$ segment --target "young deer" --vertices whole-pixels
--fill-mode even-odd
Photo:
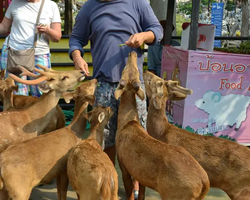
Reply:
[[[147,121],[147,132],[153,137],[168,144],[179,146],[185,148],[199,163],[203,167],[207,173],[209,178],[211,187],[219,188],[225,191],[231,199],[234,199],[235,195],[245,187],[250,187],[250,160],[248,159],[250,156],[250,149],[234,142],[228,140],[210,136],[204,136],[187,131],[170,124],[165,114],[165,107],[167,99],[174,100],[181,100],[186,98],[188,94],[193,93],[188,89],[184,88],[177,85],[177,82],[171,81],[165,81],[149,72],[144,72],[144,80],[146,89],[146,93],[149,99],[149,107]]]
[[[149,187],[159,192],[162,200],[200,200],[204,198],[209,189],[209,182],[207,174],[194,158],[183,148],[166,144],[151,137],[141,126],[138,121],[138,116],[135,95],[137,95],[142,99],[144,99],[144,92],[140,86],[139,73],[137,66],[137,54],[133,52],[129,54],[129,55],[127,64],[123,70],[121,79],[115,92],[115,96],[117,99],[121,96],[118,114],[118,130],[116,138],[116,143],[118,159],[128,200],[134,200],[133,189],[133,185],[131,176],[140,182],[139,199],[145,199],[141,192],[144,192],[144,186]]]
[[[79,200],[96,200],[100,199],[107,200],[118,200],[118,180],[117,173],[115,169],[113,164],[107,155],[102,149],[103,135],[104,127],[108,122],[113,113],[109,107],[95,107],[92,111],[86,114],[86,118],[90,121],[91,125],[91,133],[87,139],[83,140],[74,147],[71,151],[68,158],[67,168],[68,176],[70,182],[73,188],[76,192]]]
[[[67,161],[69,150],[77,144],[80,140],[72,129],[72,127],[82,126],[81,123],[82,116],[85,112],[89,103],[93,104],[95,100],[94,93],[98,81],[94,79],[83,83],[73,92],[65,94],[66,98],[75,98],[78,105],[82,105],[79,111],[75,113],[74,118],[70,125],[61,129],[30,139],[10,147],[0,154],[0,184],[2,191],[0,199],[4,200],[9,198],[17,200],[28,200],[31,192],[34,187],[40,183],[48,183],[53,179],[57,177],[58,199],[61,200],[65,200],[67,191],[68,181],[66,173]],[[80,135],[82,133],[76,133]]]
[[[0,71],[0,100],[2,101],[3,105],[3,111],[6,111],[22,109],[26,108],[34,104],[38,99],[39,98],[31,96],[17,95],[13,94],[13,91],[18,91],[18,85],[15,85],[15,83],[13,79],[9,77],[8,76],[5,80],[5,70]],[[60,106],[58,104],[55,111],[55,115],[46,128],[43,133],[45,133],[53,131],[57,129],[63,128],[65,125],[65,117]],[[25,71],[27,69],[23,68],[24,72]]]
[[[24,109],[11,111],[5,111],[0,113],[0,134],[1,138],[0,143],[0,153],[4,150],[10,145],[16,143],[32,138],[38,135],[42,134],[49,124],[51,120],[55,117],[55,110],[62,93],[75,86],[78,82],[83,80],[85,77],[83,72],[79,70],[75,70],[71,71],[54,73],[50,72],[46,72],[36,69],[42,76],[34,80],[23,80],[19,78],[12,74],[9,74],[10,77],[19,82],[25,84],[36,84],[40,83],[39,88],[44,94],[40,97],[38,101],[29,107]]]

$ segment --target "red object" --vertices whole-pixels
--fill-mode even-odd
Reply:
[[[182,24],[182,29],[184,30],[191,24],[188,22],[186,22]],[[198,26],[198,27],[205,26],[211,26],[211,24],[203,24],[199,23]]]
[[[4,1],[0,2],[0,23],[3,19],[5,14],[5,12],[7,9],[11,1],[7,0],[2,0]]]

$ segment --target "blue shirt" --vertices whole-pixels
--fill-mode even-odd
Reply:
[[[143,63],[144,60],[141,48],[134,49],[126,46],[119,47],[119,44],[123,44],[133,34],[141,32],[152,31],[155,36],[155,40],[151,45],[155,44],[162,39],[163,33],[162,27],[159,23],[154,13],[147,0],[115,0],[103,2],[96,0],[88,0],[82,7],[76,18],[76,22],[69,40],[69,55],[72,60],[71,53],[76,49],[80,50],[83,57],[84,51],[82,48],[88,44],[89,39],[91,43],[91,51],[93,62],[93,78],[110,82],[119,82],[121,77],[121,73],[126,64],[128,55],[132,51],[136,51],[138,56],[138,60],[137,62],[140,74],[140,80],[143,81],[142,77]]]

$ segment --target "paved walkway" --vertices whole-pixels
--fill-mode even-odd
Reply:
[[[35,188],[33,189],[30,200],[37,200],[41,199],[48,200],[57,200],[56,185],[54,180],[53,183]],[[230,200],[228,196],[222,191],[218,189],[210,189],[209,193],[208,194],[205,199],[206,200]],[[119,187],[119,191],[118,193],[121,200],[126,200],[125,191],[123,185],[121,171],[117,161],[116,167],[117,173],[118,171]],[[158,193],[151,189],[147,188],[146,191],[146,200],[161,200],[158,194]],[[67,195],[67,200],[76,200],[77,198],[76,194],[70,186],[69,187]],[[87,132],[84,137],[85,139],[88,135],[90,131],[85,131]]]
[[[30,199],[33,200],[37,200],[41,199],[48,200],[57,200],[56,187],[55,181],[52,182],[54,183],[38,187],[33,189],[32,194]],[[230,200],[230,198],[222,191],[218,189],[210,189],[209,193],[208,194],[205,199],[206,200]],[[121,200],[126,200],[125,191],[123,187],[122,179],[121,174],[119,167],[116,167],[118,172],[119,180],[119,197],[121,197]],[[146,191],[146,200],[161,200],[158,194],[158,193],[151,189],[147,188]],[[67,195],[67,200],[75,200],[77,199],[76,194],[70,186],[69,187]]]

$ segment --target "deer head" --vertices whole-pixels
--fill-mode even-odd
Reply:
[[[115,92],[115,98],[118,99],[120,98],[124,91],[130,91],[137,95],[142,101],[145,98],[144,93],[141,87],[141,83],[139,79],[139,73],[137,65],[137,55],[134,51],[129,54],[127,63],[124,69],[123,70],[121,78],[118,86]]]
[[[106,125],[108,122],[110,118],[113,114],[113,112],[111,108],[110,107],[98,106],[96,107],[94,107],[93,110],[85,114],[85,118],[92,124],[103,124],[103,126],[107,126]]]
[[[0,76],[0,99],[3,103],[6,97],[7,98],[11,98],[11,96],[13,93],[13,91],[18,91],[18,87],[15,83],[13,79],[9,77],[7,78],[5,78],[5,69],[1,71]]]
[[[37,69],[34,70],[39,73],[41,74],[38,76],[31,73],[26,75],[32,76],[37,78],[34,80],[23,80],[20,78],[12,74],[9,74],[9,77],[13,78],[16,81],[20,83],[30,85],[34,85],[39,84],[38,86],[40,90],[44,93],[47,93],[52,90],[55,90],[61,93],[62,93],[69,89],[74,87],[78,82],[84,80],[85,76],[84,72],[77,70],[56,72],[56,73],[48,71],[48,72]],[[23,73],[27,73],[28,72],[21,69]]]
[[[64,97],[66,103],[70,103],[70,102],[72,99],[76,101],[78,100],[80,102],[88,102],[92,105],[94,105],[95,99],[94,94],[97,84],[97,79],[92,79],[92,80],[84,82],[80,85],[73,91],[71,92],[67,92],[63,93],[63,97]]]
[[[146,71],[143,75],[145,85],[146,93],[150,101],[152,101],[155,108],[157,109],[161,109],[162,105],[162,101],[163,99],[165,103],[168,100],[182,100],[186,98],[187,96],[192,94],[192,90],[190,89],[184,88],[178,85],[178,83],[179,82],[170,80],[166,81],[160,78],[152,73],[148,71]]]

